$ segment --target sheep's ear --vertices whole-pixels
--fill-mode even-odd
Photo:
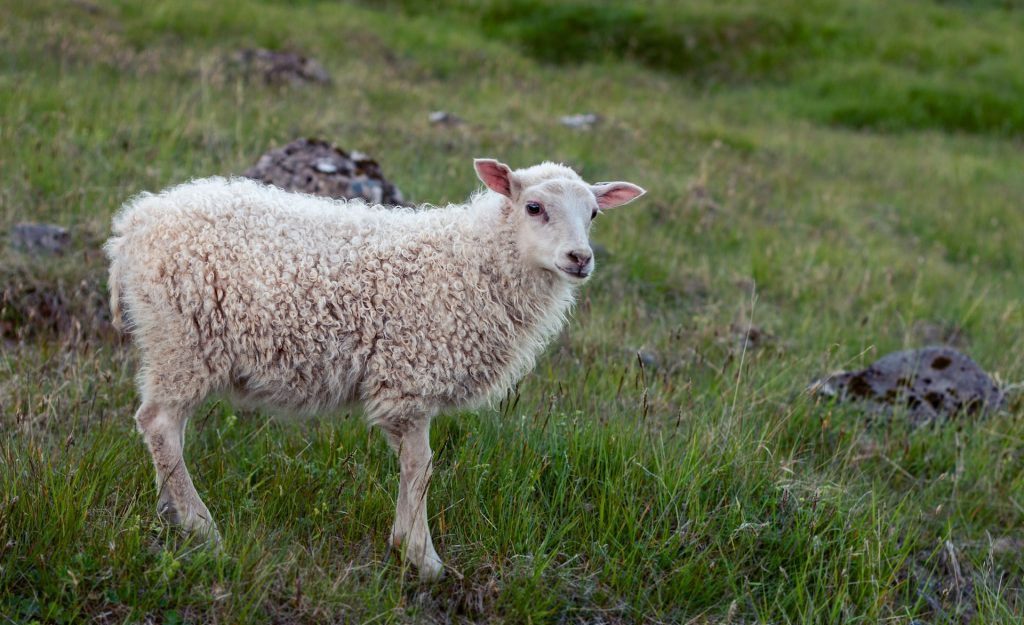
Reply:
[[[485,185],[492,190],[511,199],[518,193],[519,187],[518,181],[510,168],[505,164],[493,159],[474,159],[474,166],[478,176]]]
[[[626,182],[605,182],[591,185],[591,189],[597,199],[599,208],[602,210],[613,208],[626,204],[643,195],[646,191],[642,188],[636,185]]]

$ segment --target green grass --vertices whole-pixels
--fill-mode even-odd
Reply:
[[[553,63],[597,62],[622,58],[684,78],[697,89],[713,90],[744,85],[743,95],[808,118],[840,126],[884,130],[938,129],[952,131],[1021,134],[1024,130],[1024,113],[1018,103],[1024,99],[1024,63],[1019,54],[1024,17],[1015,2],[993,3],[981,10],[949,10],[948,3],[829,0],[785,0],[760,4],[745,0],[680,2],[657,0],[627,3],[587,0],[488,0],[483,2],[459,0],[430,3],[389,0],[384,5],[427,15],[441,3],[453,15],[537,59]]]
[[[428,13],[412,3],[105,2],[95,5],[21,0],[0,7],[0,230],[25,220],[56,222],[73,229],[73,250],[61,259],[36,259],[0,248],[0,622],[511,622],[1018,623],[1024,611],[1024,421],[1018,400],[999,416],[912,429],[899,418],[870,422],[855,410],[816,402],[803,389],[820,372],[859,366],[890,350],[921,344],[921,323],[961,327],[973,358],[1011,383],[1024,379],[1023,198],[1021,12],[1013,2],[693,2],[646,0],[630,6],[547,2],[444,2]],[[436,203],[460,200],[477,185],[470,158],[493,155],[519,167],[548,158],[574,164],[590,180],[627,179],[649,189],[641,203],[602,216],[593,235],[609,252],[583,293],[571,323],[513,395],[493,409],[438,418],[432,434],[437,466],[428,507],[438,551],[451,569],[444,582],[426,587],[385,552],[397,486],[397,461],[357,414],[277,421],[212,401],[192,420],[185,456],[226,541],[223,554],[209,554],[158,523],[150,462],[132,423],[134,356],[107,325],[102,243],[113,211],[132,194],[196,177],[241,172],[265,150],[300,136],[321,136],[374,155],[409,198]],[[298,48],[320,60],[335,78],[333,87],[285,90],[225,76],[219,60],[239,46]],[[584,111],[601,113],[602,122],[590,133],[561,127],[557,116]],[[426,113],[449,109],[469,122],[456,129],[431,127]],[[751,322],[775,338],[744,350],[738,337]],[[691,55],[670,53],[680,37],[702,42]],[[656,356],[655,366],[638,365],[639,348]],[[39,321],[41,295],[57,311]],[[962,571],[959,594],[950,551]]]

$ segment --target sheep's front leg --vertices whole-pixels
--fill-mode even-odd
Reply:
[[[421,578],[425,580],[437,580],[443,575],[443,565],[434,548],[428,527],[427,510],[427,493],[432,473],[432,455],[429,443],[429,419],[420,424],[405,423],[406,428],[398,429],[387,428],[389,441],[398,454],[400,465],[400,482],[395,520],[390,539],[391,547],[402,553],[419,571]]]

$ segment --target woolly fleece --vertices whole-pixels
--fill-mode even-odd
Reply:
[[[450,407],[473,407],[503,393],[529,370],[549,339],[560,329],[573,302],[575,284],[548,271],[525,266],[518,254],[515,229],[503,215],[508,200],[491,191],[475,195],[468,204],[421,210],[394,210],[291,193],[243,179],[209,178],[134,198],[114,220],[114,235],[105,246],[111,261],[112,306],[117,320],[124,318],[141,352],[140,389],[144,398],[192,409],[212,392],[227,391],[248,403],[306,412],[325,410],[361,400],[371,422],[401,431],[405,419],[426,419]],[[556,178],[581,179],[568,167],[546,164],[517,172],[525,187]]]

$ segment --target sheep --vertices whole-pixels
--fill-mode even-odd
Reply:
[[[601,212],[637,199],[645,190],[628,182],[588,184],[568,166],[548,162],[515,171],[493,159],[476,159],[475,170],[486,187],[464,203],[443,208],[394,209],[293,193],[245,179],[206,178],[131,199],[117,214],[105,250],[110,262],[111,305],[115,324],[131,333],[141,358],[137,381],[141,402],[134,419],[155,463],[159,516],[186,531],[218,544],[220,536],[208,509],[198,495],[183,460],[184,428],[190,415],[212,393],[252,406],[306,414],[360,404],[370,425],[380,427],[399,458],[400,484],[389,546],[403,554],[426,581],[444,573],[427,525],[426,496],[433,467],[428,428],[433,417],[444,410],[475,408],[502,395],[532,368],[536,357],[565,322],[576,291],[595,269],[588,237],[592,220]]]

